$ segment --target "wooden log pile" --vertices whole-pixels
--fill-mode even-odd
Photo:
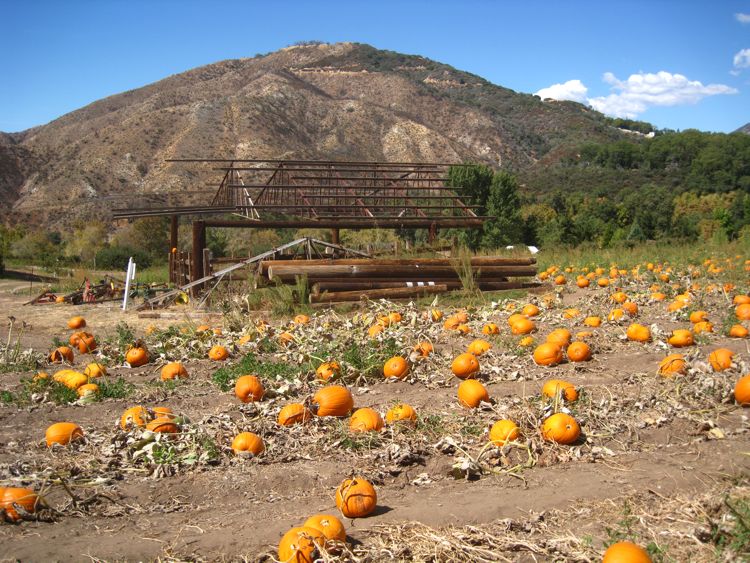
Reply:
[[[490,291],[536,287],[537,283],[527,280],[537,274],[536,261],[533,257],[515,258],[483,256],[471,258],[469,264],[445,258],[389,259],[352,259],[282,260],[264,261],[260,263],[258,273],[261,278],[293,285],[298,277],[306,276],[311,290],[311,302],[330,302],[357,301],[363,297],[399,299],[460,289],[465,287],[459,272],[470,267],[475,286],[482,291]]]

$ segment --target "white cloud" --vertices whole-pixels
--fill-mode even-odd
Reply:
[[[558,100],[569,100],[579,102],[585,102],[588,89],[580,80],[574,79],[561,84],[554,84],[546,88],[543,88],[535,93],[542,99],[550,98]]]
[[[736,13],[735,15],[735,19],[739,22],[743,24],[745,24],[750,23],[750,14],[740,13]]]
[[[587,97],[588,89],[580,80],[570,80],[562,84],[554,84],[535,93],[543,99],[550,98],[561,100],[570,100],[586,103],[595,109],[605,114],[618,117],[635,118],[653,106],[672,106],[694,104],[706,97],[725,94],[737,94],[736,88],[720,84],[705,85],[698,81],[690,80],[682,75],[661,71],[657,73],[643,73],[633,74],[626,80],[620,80],[610,71],[603,75],[603,81],[612,87],[613,93],[606,96],[594,97]]]
[[[631,75],[627,80],[620,80],[610,72],[604,73],[603,80],[610,84],[615,92],[607,96],[588,99],[588,103],[595,109],[609,115],[620,117],[635,118],[650,107],[659,106],[672,106],[694,104],[706,97],[724,94],[734,94],[738,92],[735,88],[720,84],[703,85],[700,81],[692,81],[682,75],[661,71],[657,73],[640,73]]]
[[[733,62],[735,68],[750,68],[750,48],[746,49],[743,49],[734,55]]]

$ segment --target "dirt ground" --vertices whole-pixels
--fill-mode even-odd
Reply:
[[[226,315],[173,307],[156,318],[140,318],[136,311],[121,312],[118,304],[24,306],[23,283],[0,281],[1,343],[8,340],[6,317],[14,317],[15,336],[25,322],[20,346],[47,355],[55,339],[68,340],[67,318],[82,314],[101,346],[95,353],[76,355],[74,370],[98,360],[109,367],[105,381],[126,385],[124,396],[90,401],[56,402],[49,389],[24,392],[39,368],[52,374],[60,368],[41,361],[37,368],[0,372],[0,390],[11,394],[0,406],[0,486],[25,486],[44,493],[52,520],[0,525],[0,561],[271,560],[282,533],[319,511],[338,515],[333,494],[340,481],[354,473],[370,479],[378,491],[378,508],[372,516],[345,522],[350,546],[335,557],[349,561],[416,560],[463,561],[600,561],[605,544],[625,536],[649,548],[655,561],[741,560],[743,556],[719,545],[718,536],[731,538],[736,525],[723,503],[750,503],[747,478],[750,465],[749,411],[733,403],[732,389],[750,360],[747,341],[723,336],[734,308],[723,291],[696,291],[688,308],[668,314],[665,302],[650,301],[650,280],[621,279],[620,287],[641,308],[636,318],[589,329],[581,324],[585,315],[608,315],[613,287],[579,289],[570,283],[559,294],[531,295],[517,302],[485,305],[468,309],[470,334],[462,335],[424,317],[425,309],[403,304],[375,303],[346,316],[320,309],[308,324],[292,326],[289,319],[267,318],[271,327],[258,329],[258,313]],[[282,405],[307,399],[322,385],[315,381],[314,366],[327,359],[339,359],[357,407],[371,406],[383,414],[397,402],[410,403],[421,417],[416,428],[387,426],[381,433],[351,434],[346,420],[316,418],[306,425],[279,427],[275,418]],[[541,306],[535,337],[540,343],[554,327],[591,330],[592,360],[547,368],[536,365],[506,323],[513,309],[533,301]],[[542,441],[539,424],[550,407],[540,399],[541,386],[549,377],[570,381],[583,391],[579,401],[565,405],[581,423],[584,438],[570,447]],[[481,336],[494,345],[481,359],[481,376],[493,401],[471,411],[458,405],[450,360]],[[122,431],[118,425],[121,413],[133,405],[168,406],[183,420],[179,438],[144,445],[143,430]],[[238,364],[247,353],[258,358],[267,397],[259,403],[241,403],[217,381],[217,370]],[[386,381],[353,359],[358,351],[381,363],[385,349],[408,353],[422,339],[434,343],[434,355],[415,362],[404,381]],[[690,328],[687,313],[705,308],[716,332],[699,335],[695,346],[676,351],[664,342],[673,328]],[[136,337],[145,338],[154,360],[140,369],[122,366],[124,347],[117,323],[127,323]],[[518,447],[486,447],[488,426],[506,416],[515,420],[523,432]],[[72,421],[82,427],[86,439],[66,447],[45,447],[45,428],[58,421]],[[254,460],[234,455],[229,446],[234,435],[247,429],[263,437],[267,451]],[[661,357],[674,352],[685,353],[690,371],[669,379],[655,374]],[[721,346],[735,351],[733,368],[714,374],[707,364],[708,353]],[[182,360],[190,376],[176,383],[161,383],[158,371],[166,361]],[[380,314],[398,310],[404,317],[371,342],[366,330]],[[625,330],[632,321],[651,327],[654,341],[644,344],[624,340]],[[226,344],[233,356],[222,364],[206,359],[206,350],[213,344]],[[296,338],[289,346],[276,345],[278,334],[288,328]],[[500,325],[501,335],[482,336],[482,326],[491,321]],[[196,324],[222,328],[223,334],[195,333]],[[563,310],[578,307],[581,315],[566,320]],[[251,337],[245,345],[236,344],[241,333]]]

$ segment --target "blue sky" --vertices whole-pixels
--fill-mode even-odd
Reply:
[[[609,114],[643,119],[661,128],[730,132],[750,121],[750,1],[688,0],[580,1],[389,1],[325,0],[315,1],[79,0],[56,1],[0,0],[0,131],[18,131],[47,122],[101,98],[147,84],[176,73],[221,60],[270,52],[300,40],[354,41],[409,54],[419,54],[476,74],[515,91],[579,100]]]

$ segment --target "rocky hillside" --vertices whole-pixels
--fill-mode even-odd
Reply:
[[[495,85],[479,77],[424,58],[375,49],[367,45],[344,43],[291,47],[264,56],[220,62],[166,78],[148,86],[106,98],[64,116],[44,126],[13,135],[0,134],[0,194],[5,205],[0,210],[6,220],[27,221],[43,217],[59,224],[86,217],[107,218],[107,210],[150,194],[204,189],[211,175],[196,175],[183,165],[165,163],[165,159],[177,157],[302,158],[403,161],[461,161],[469,159],[520,170],[556,160],[573,146],[587,140],[603,141],[620,138],[622,133],[607,124],[602,115],[576,103],[545,101]],[[207,200],[209,193],[192,197]]]
[[[743,126],[737,129],[735,132],[740,132],[748,134],[750,134],[750,123],[748,123]]]

